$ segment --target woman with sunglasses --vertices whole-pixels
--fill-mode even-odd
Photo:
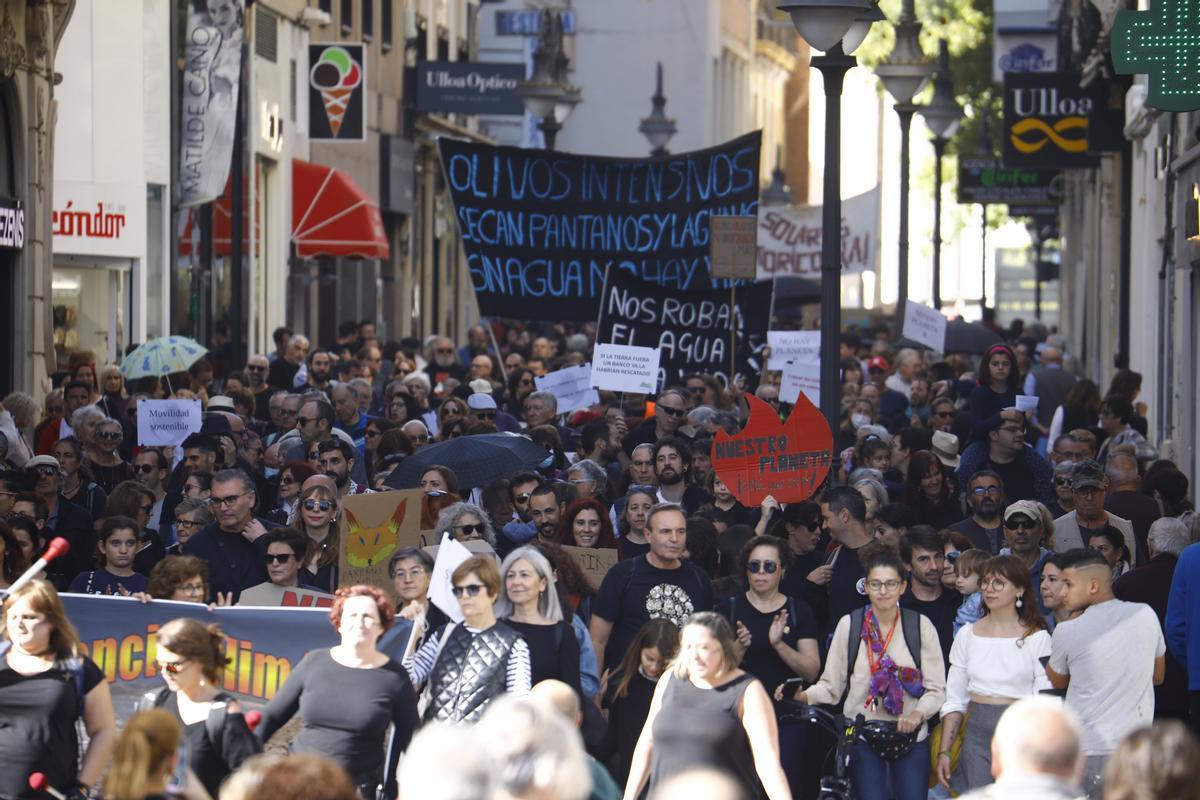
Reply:
[[[165,548],[157,531],[147,528],[156,499],[154,493],[143,484],[135,480],[121,482],[110,494],[105,516],[109,517],[118,515],[132,518],[137,524],[138,543],[133,568],[141,574],[148,574],[165,555]]]
[[[166,687],[148,692],[139,703],[139,712],[159,707],[181,722],[188,765],[212,798],[217,796],[222,782],[248,759],[261,751],[261,746],[247,725],[241,708],[234,697],[221,689],[227,658],[225,654],[226,636],[216,624],[206,625],[198,620],[186,617],[173,620],[162,626],[156,634],[156,661]]]
[[[33,772],[42,772],[52,786],[73,798],[81,797],[96,783],[107,765],[118,732],[108,683],[97,665],[83,653],[78,633],[67,617],[60,596],[48,582],[35,580],[7,596],[3,605],[4,622],[3,633],[4,652],[0,656],[0,738],[0,798],[33,798],[28,781]],[[80,722],[89,739],[81,756]]]
[[[958,794],[992,783],[991,740],[1001,713],[1014,702],[1052,688],[1041,660],[1051,654],[1051,640],[1038,606],[1036,591],[1024,563],[1015,556],[997,556],[985,563],[981,585],[985,616],[957,632],[951,651],[945,703],[942,707],[942,748],[937,761],[938,783]],[[966,715],[967,719],[956,769],[952,769],[950,750]]]
[[[376,458],[378,447],[383,436],[386,432],[397,428],[395,424],[385,419],[370,418],[364,430],[364,461],[368,474],[368,483],[373,484],[377,467]]]
[[[837,704],[843,697],[846,714],[863,714],[872,728],[864,733],[872,743],[855,743],[849,768],[859,800],[885,800],[889,795],[897,800],[925,800],[928,792],[930,761],[927,721],[939,711],[945,699],[945,668],[937,630],[929,619],[898,604],[907,587],[904,565],[895,551],[882,545],[868,545],[862,557],[866,574],[865,583],[869,606],[845,615],[838,621],[829,648],[825,668],[818,682],[795,696],[798,701],[808,704]]]
[[[85,454],[87,463],[95,481],[101,488],[110,493],[116,485],[134,477],[133,471],[129,463],[122,458],[120,451],[124,436],[124,431],[119,421],[109,418],[98,421],[92,431],[92,446],[87,448]]]
[[[384,592],[374,586],[358,585],[339,589],[328,618],[340,636],[340,643],[330,648],[309,651],[263,711],[262,724],[255,730],[260,742],[265,743],[299,712],[303,722],[292,748],[293,752],[322,754],[344,768],[358,788],[360,798],[396,797],[394,777],[400,754],[407,748],[418,722],[416,694],[404,668],[378,649],[378,642],[395,621],[394,605]],[[388,735],[389,726],[395,726],[390,741]]]
[[[275,510],[268,515],[273,521],[286,524],[295,515],[299,500],[300,491],[305,481],[317,472],[305,461],[293,460],[286,463],[279,471],[277,495],[278,499],[278,504]]]
[[[499,595],[501,580],[494,558],[489,555],[475,555],[461,563],[451,574],[452,590],[465,621],[454,623],[431,635],[418,650],[405,658],[404,664],[415,685],[429,684],[426,688],[428,699],[423,720],[456,723],[475,723],[494,698],[505,692],[521,696],[527,695],[531,687],[531,669],[529,648],[519,633],[495,618],[494,605]]]
[[[91,472],[85,461],[82,443],[74,435],[57,440],[50,453],[59,463],[63,476],[61,494],[72,502],[85,508],[95,521],[105,514],[108,493],[93,480]]]
[[[769,694],[786,680],[799,676],[810,682],[816,680],[820,667],[817,626],[812,611],[804,600],[787,596],[780,589],[781,580],[791,564],[792,554],[785,540],[771,536],[755,536],[743,547],[738,560],[748,591],[729,598],[718,611],[729,620],[744,651],[740,667],[760,681]],[[782,725],[779,730],[780,753],[785,772],[795,795],[801,780],[803,733],[802,723]]]
[[[535,376],[532,370],[522,366],[509,371],[507,392],[508,400],[506,411],[511,415],[519,419],[522,419],[524,401],[528,395],[535,391]]]
[[[453,425],[463,423],[469,413],[466,402],[456,396],[451,396],[442,401],[438,408],[437,415],[439,432],[438,441],[446,441],[449,431]]]
[[[465,502],[455,502],[442,510],[433,529],[439,537],[443,533],[448,533],[457,541],[483,541],[494,549],[496,542],[495,533],[487,514],[477,505]]]
[[[305,533],[309,540],[309,554],[301,572],[301,581],[325,592],[333,592],[337,587],[340,533],[338,494],[330,482],[313,482],[318,476],[313,476],[308,485],[301,491],[291,524]]]

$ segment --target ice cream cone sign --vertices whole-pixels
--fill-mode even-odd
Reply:
[[[319,93],[324,107],[332,138],[338,138],[352,98],[356,90],[361,86],[363,78],[363,67],[354,57],[348,48],[340,46],[330,46],[324,48],[310,69],[310,86]],[[359,46],[358,52],[363,52]]]

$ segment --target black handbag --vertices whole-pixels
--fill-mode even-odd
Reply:
[[[882,759],[889,761],[897,760],[910,752],[917,742],[917,730],[910,733],[901,733],[894,722],[878,720],[864,722],[860,731],[873,753]]]

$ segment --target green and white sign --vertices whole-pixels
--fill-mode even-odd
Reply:
[[[1110,36],[1112,61],[1118,74],[1146,74],[1149,79],[1147,104],[1164,111],[1182,112],[1200,109],[1200,0],[1156,0],[1155,7],[1147,11],[1121,11],[1116,15]]]

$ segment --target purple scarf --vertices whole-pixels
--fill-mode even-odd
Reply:
[[[918,699],[923,695],[924,689],[920,670],[915,668],[899,667],[884,650],[882,637],[879,625],[872,608],[868,607],[865,614],[860,637],[867,643],[874,658],[869,658],[869,663],[878,660],[878,669],[872,671],[867,700],[865,707],[871,708],[881,700],[886,711],[897,717],[903,713],[903,691]],[[902,612],[897,608],[897,615]]]

